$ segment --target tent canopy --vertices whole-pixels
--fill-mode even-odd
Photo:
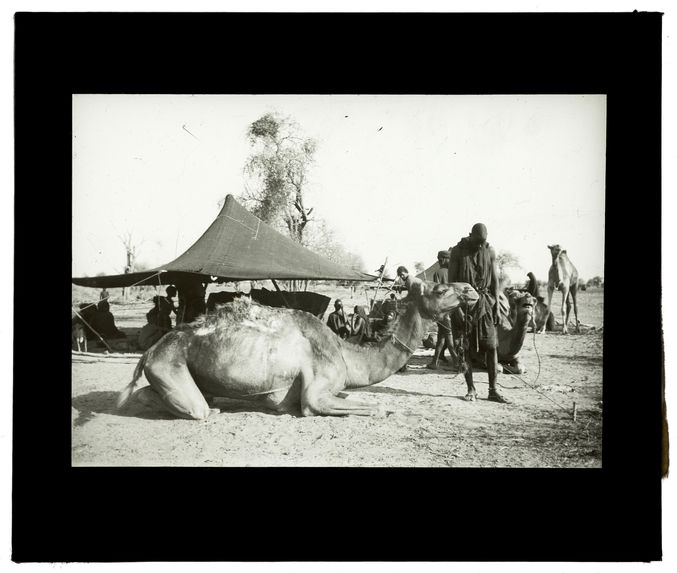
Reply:
[[[247,211],[232,195],[228,195],[221,211],[212,224],[197,241],[176,259],[164,265],[146,271],[126,274],[91,277],[73,277],[72,282],[77,285],[98,288],[111,288],[141,285],[176,284],[191,278],[210,283],[214,278],[229,281],[277,279],[282,280],[327,280],[372,281],[378,277],[336,264],[292,241]]]
[[[440,269],[439,261],[434,261],[436,262],[420,273],[415,276],[418,278],[424,280],[432,281],[432,278],[435,272]]]

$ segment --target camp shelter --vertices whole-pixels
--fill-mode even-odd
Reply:
[[[435,263],[420,273],[415,276],[418,278],[424,280],[432,281],[434,273],[440,268],[439,262],[435,260]]]
[[[105,276],[72,278],[73,284],[96,288],[109,288],[148,285],[153,286],[180,283],[191,280],[205,283],[253,280],[324,280],[369,281],[378,278],[363,272],[339,265],[301,246],[263,222],[240,205],[232,195],[228,195],[221,211],[203,235],[181,255],[169,263],[141,272]]]

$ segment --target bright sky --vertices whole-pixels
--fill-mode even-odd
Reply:
[[[519,282],[529,270],[545,280],[550,262],[547,244],[560,243],[585,279],[603,274],[606,99],[601,95],[563,96],[173,96],[77,95],[73,97],[73,276],[122,273],[125,257],[120,235],[130,232],[139,243],[139,261],[155,266],[168,262],[196,241],[218,213],[218,201],[228,193],[238,197],[243,191],[243,166],[251,150],[245,136],[247,126],[269,110],[294,118],[304,133],[320,142],[310,176],[306,204],[327,220],[347,249],[362,255],[371,272],[387,258],[390,270],[403,263],[412,269],[415,261],[433,264],[438,250],[454,245],[478,220],[488,225],[490,241],[498,251],[507,250],[518,256],[522,267],[512,273]]]

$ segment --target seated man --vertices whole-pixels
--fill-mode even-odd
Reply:
[[[352,343],[359,344],[372,339],[371,334],[371,330],[368,316],[364,307],[357,304],[354,309],[354,313],[351,319],[350,324],[351,334],[347,340]]]
[[[344,339],[348,337],[351,333],[349,325],[343,309],[343,302],[338,298],[334,303],[335,311],[330,314],[328,318],[327,325],[330,329],[340,337]]]
[[[101,300],[97,305],[97,311],[92,314],[92,321],[90,324],[95,331],[104,338],[124,338],[126,335],[115,327],[113,314],[110,311],[110,306],[107,300]]]
[[[397,302],[394,293],[390,293],[389,298],[383,301],[381,308],[382,313],[386,322],[392,321],[395,317],[397,313]]]
[[[164,336],[171,329],[168,329],[159,325],[157,308],[153,308],[146,314],[147,324],[143,326],[139,334],[138,343],[139,348],[145,351],[152,346]]]
[[[172,328],[171,311],[177,312],[171,297],[154,296],[152,300],[154,305],[153,309],[155,311],[155,319],[158,325],[159,326],[167,330],[171,330]]]

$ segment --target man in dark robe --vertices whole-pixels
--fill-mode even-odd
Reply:
[[[97,306],[97,310],[92,316],[91,328],[105,339],[108,338],[114,339],[119,338],[124,338],[126,335],[115,327],[114,317],[110,310],[110,306],[107,300],[100,300]]]
[[[536,278],[533,272],[528,272],[527,276],[529,280],[526,285],[524,290],[530,294],[537,299],[540,297],[540,293],[539,286],[537,282]]]
[[[172,329],[165,326],[160,326],[159,315],[158,309],[155,307],[146,314],[147,324],[143,326],[139,333],[138,340],[138,345],[141,350],[147,350],[163,337],[163,336]]]
[[[510,403],[507,399],[500,395],[496,389],[498,366],[497,352],[498,342],[496,326],[500,319],[498,300],[499,292],[499,276],[494,249],[487,242],[488,233],[485,224],[477,223],[472,228],[471,233],[451,249],[448,267],[448,282],[467,282],[479,293],[479,298],[472,309],[465,308],[461,305],[452,311],[451,318],[454,339],[460,341],[459,350],[484,351],[489,381],[489,400],[502,403]],[[468,389],[465,399],[469,401],[475,401],[477,394],[473,381],[472,363],[469,353],[465,357],[465,377]]]
[[[202,283],[200,279],[183,279],[177,282],[179,304],[176,312],[177,316],[177,325],[183,323],[189,323],[195,320],[197,317],[206,312],[206,305],[205,296],[207,283]]]
[[[436,344],[433,358],[426,368],[437,370],[439,361],[448,362],[444,355],[445,348],[449,351],[450,356],[455,357],[455,353],[453,349],[453,344],[450,315],[449,313],[437,318],[437,327],[438,327]],[[448,272],[449,250],[442,250],[437,253],[439,268],[434,273],[432,278],[433,282],[443,284],[449,283],[448,276]]]
[[[337,299],[334,304],[335,309],[336,310],[329,315],[327,323],[330,329],[343,339],[347,338],[350,334],[350,330],[345,313],[343,309],[343,304],[341,300]]]

